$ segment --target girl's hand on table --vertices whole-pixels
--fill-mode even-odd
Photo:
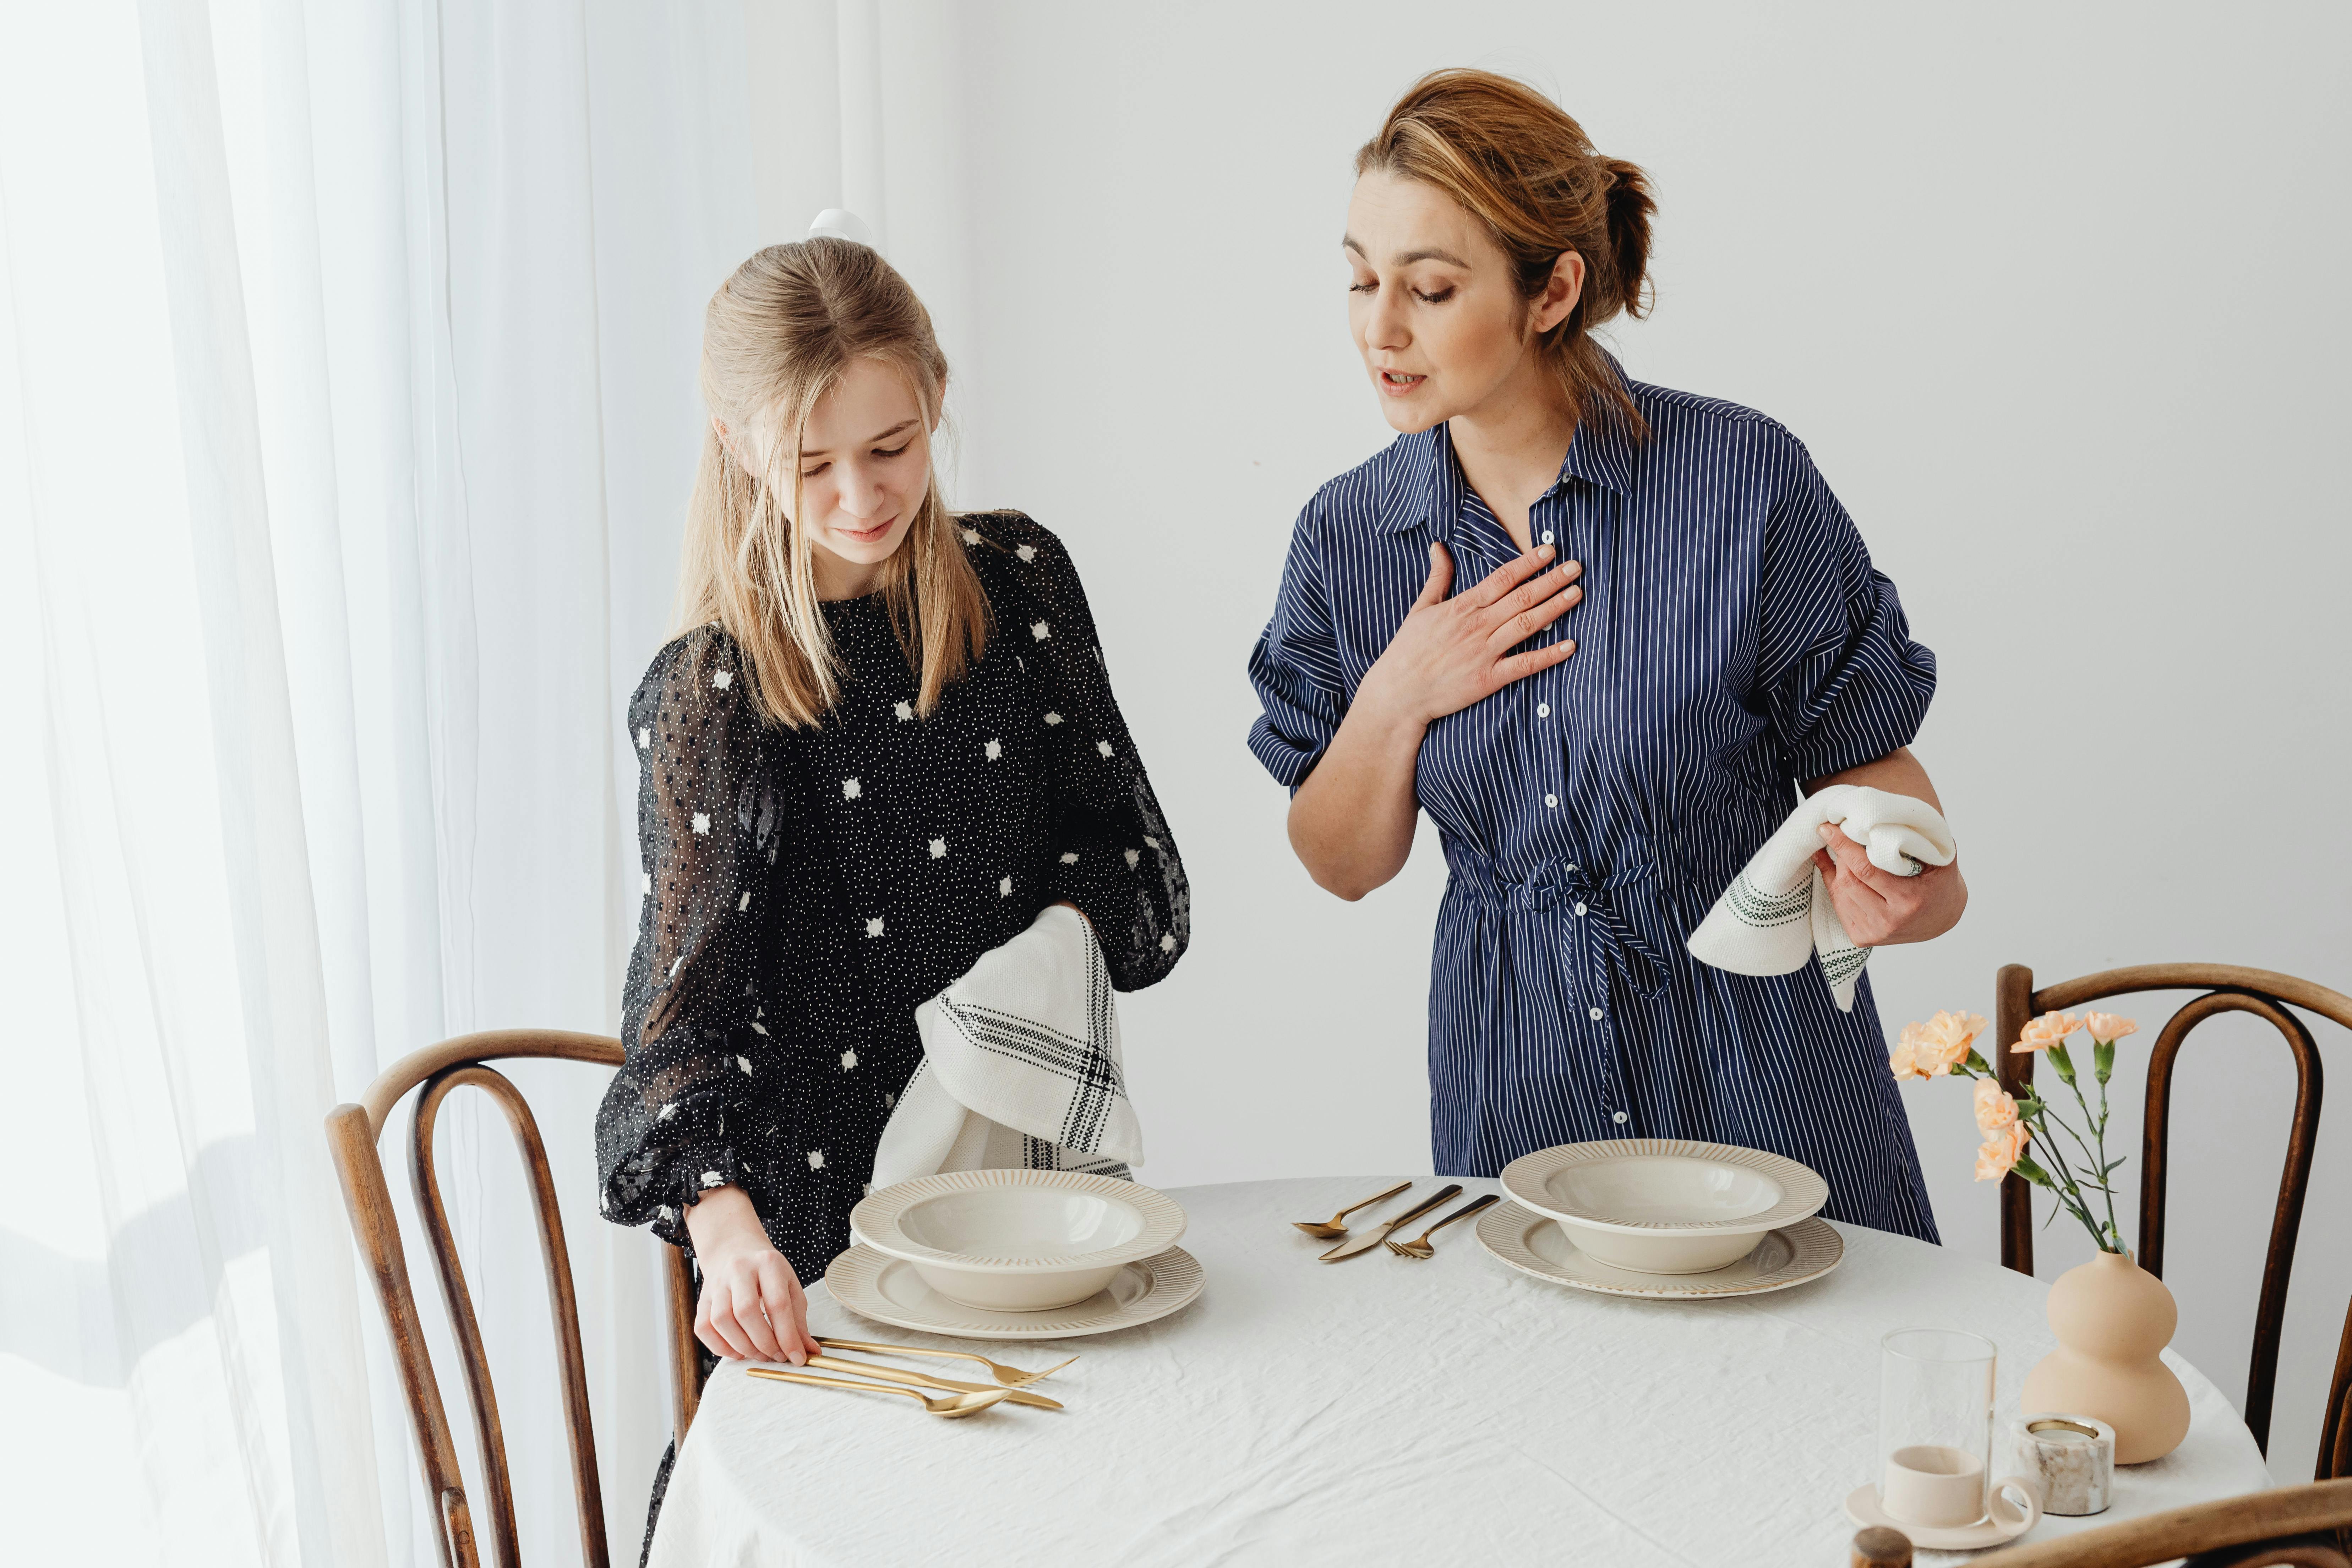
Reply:
[[[1834,824],[1825,824],[1819,830],[1824,847],[1813,857],[1846,933],[1859,945],[1872,947],[1927,941],[1949,930],[1958,923],[1967,900],[1966,887],[1957,862],[1942,867],[1927,867],[1908,879],[1885,872],[1869,861],[1866,850]]]
[[[713,1352],[724,1358],[802,1363],[821,1352],[808,1330],[806,1296],[790,1263],[769,1240],[750,1197],[738,1186],[708,1190],[686,1212],[686,1222],[703,1276],[694,1324],[698,1339]]]
[[[1570,562],[1548,570],[1556,551],[1547,544],[1500,566],[1474,587],[1448,599],[1454,570],[1444,545],[1431,544],[1431,573],[1420,595],[1359,690],[1359,702],[1369,691],[1421,725],[1469,706],[1517,679],[1561,663],[1576,650],[1571,639],[1515,654],[1509,650],[1546,627],[1581,600],[1580,563]]]

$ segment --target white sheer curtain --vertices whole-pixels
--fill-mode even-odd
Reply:
[[[0,1170],[0,1531],[80,1562],[411,1563],[438,1561],[379,1320],[358,1280],[320,1121],[403,1051],[475,1028],[532,1025],[612,1032],[637,896],[624,701],[664,629],[698,416],[693,376],[702,301],[739,259],[846,195],[880,219],[882,41],[892,27],[945,26],[942,7],[913,7],[887,27],[871,5],[79,0],[12,10],[0,39],[0,637],[9,692],[0,807],[12,851],[0,923],[0,983],[11,1005]],[[552,1146],[580,1287],[614,1558],[633,1562],[650,1476],[667,1428],[653,1244],[597,1219],[588,1131],[602,1074],[547,1063],[517,1071]],[[444,1174],[487,1331],[530,1561],[577,1559],[541,1271],[503,1124],[461,1099],[444,1135]],[[437,1363],[456,1416],[464,1404],[445,1339]]]

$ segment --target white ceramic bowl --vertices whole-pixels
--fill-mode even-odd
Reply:
[[[1070,1172],[988,1170],[943,1173],[903,1183],[871,1194],[854,1208],[851,1218],[854,1237],[885,1256],[908,1260],[929,1287],[961,1305],[1000,1311],[1042,1311],[1070,1306],[1103,1290],[1125,1264],[1165,1253],[1181,1237],[1187,1223],[1182,1208],[1163,1194],[1127,1180]]]
[[[1681,1140],[1647,1139],[1572,1144],[1539,1151],[1514,1161],[1502,1171],[1502,1185],[1515,1203],[1557,1220],[1581,1251],[1601,1263],[1638,1272],[1668,1275],[1697,1274],[1727,1267],[1750,1253],[1765,1234],[1809,1218],[1827,1202],[1827,1184],[1798,1162],[1763,1151]]]

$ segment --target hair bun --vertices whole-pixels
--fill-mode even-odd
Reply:
[[[863,245],[880,253],[881,247],[872,227],[856,214],[843,208],[827,208],[819,213],[809,226],[806,238],[835,237]]]

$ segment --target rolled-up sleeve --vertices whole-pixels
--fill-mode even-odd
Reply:
[[[1885,757],[1913,741],[1936,690],[1937,663],[1931,650],[1913,639],[1895,584],[1876,569],[1853,521],[1800,447],[1790,484],[1767,521],[1761,563],[1758,689],[1769,720],[1782,774],[1800,782],[1825,776]]]
[[[1263,709],[1248,735],[1249,749],[1277,781],[1295,791],[1310,773],[1339,728],[1349,702],[1331,617],[1312,506],[1297,523],[1274,614],[1249,657],[1248,671]]]

